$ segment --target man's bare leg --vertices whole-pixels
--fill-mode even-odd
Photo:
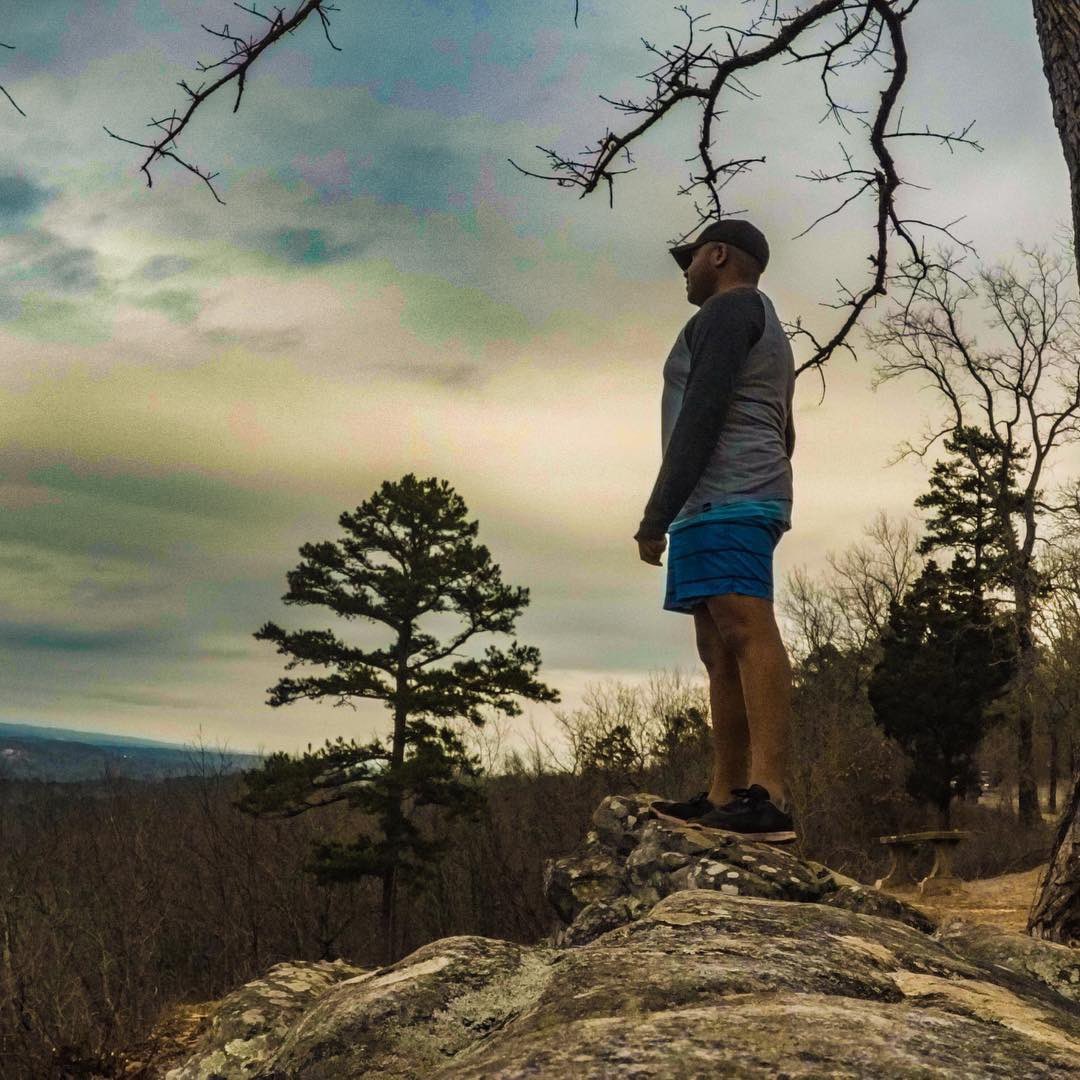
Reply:
[[[790,663],[777,626],[771,601],[760,598],[730,594],[708,598],[707,604],[718,634],[736,660],[741,686],[750,746],[749,780],[768,789],[776,805],[786,806],[790,755],[792,677]]]
[[[708,799],[715,807],[729,802],[732,789],[747,786],[750,755],[750,736],[737,657],[725,644],[706,604],[702,603],[694,610],[695,628],[699,655],[704,663],[709,678],[711,723],[713,746],[712,768]]]

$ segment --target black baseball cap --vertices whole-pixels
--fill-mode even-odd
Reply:
[[[670,249],[671,254],[682,270],[686,270],[693,258],[695,250],[706,243],[721,242],[738,248],[750,255],[759,263],[761,271],[764,271],[769,259],[769,248],[764,234],[748,221],[740,219],[722,219],[708,225],[694,241]]]

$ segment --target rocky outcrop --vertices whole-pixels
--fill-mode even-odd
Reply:
[[[254,1074],[261,1080],[339,1080],[355,1076],[390,1077],[429,1077],[450,1059],[512,1020],[549,982],[549,958],[545,952],[486,938],[462,936],[442,939],[421,948],[391,967],[346,981],[329,990],[290,1033],[269,1067]]]
[[[929,933],[935,926],[929,914],[803,858],[782,847],[750,842],[739,835],[660,817],[650,806],[657,796],[643,795],[607,797],[593,814],[593,827],[575,853],[549,863],[545,869],[545,893],[565,927],[554,932],[555,945],[578,946],[649,911],[661,898],[685,889],[715,889],[727,895],[822,903],[899,920]]]
[[[271,968],[264,977],[248,983],[219,1004],[195,1052],[184,1065],[166,1073],[167,1080],[214,1080],[219,1077],[250,1077],[275,1054],[290,1030],[328,989],[337,983],[361,974],[362,969],[338,959],[334,962],[280,963]]]
[[[258,997],[262,1023],[275,1033],[255,1050],[250,1026],[242,1031],[219,1022],[198,1055],[171,1076],[176,1080],[345,1080],[352,1077],[455,1080],[637,1076],[680,1080],[708,1076],[757,1077],[1072,1077],[1080,1072],[1080,1022],[1072,951],[1032,941],[1035,953],[958,923],[936,930],[925,915],[777,848],[657,819],[642,798],[605,800],[580,851],[549,866],[548,890],[563,925],[551,943],[533,948],[466,935],[431,943],[390,967],[325,979],[315,998],[280,1000],[280,1016],[268,1015],[265,992]],[[251,984],[224,1001],[218,1014],[236,1018],[251,1010]]]
[[[942,1076],[959,1077],[1065,1076],[1080,1066],[1080,1018],[1061,1005],[1003,989],[934,940],[902,924],[821,905],[741,898],[710,890],[673,893],[638,920],[564,954],[542,995],[516,1021],[436,1075],[472,1080],[481,1078],[650,1076],[680,1078],[708,1076]]]

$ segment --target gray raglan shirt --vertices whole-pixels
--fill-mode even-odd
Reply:
[[[714,507],[735,501],[792,500],[792,482],[794,359],[790,344],[770,299],[754,286],[742,286],[716,294],[704,303],[681,331],[664,365],[664,387],[661,406],[662,465],[635,539],[662,538],[672,521],[702,511],[706,502]]]

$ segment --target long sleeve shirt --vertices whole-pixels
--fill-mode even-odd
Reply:
[[[665,364],[662,409],[662,463],[635,539],[661,539],[674,519],[695,512],[707,500],[710,505],[763,499],[792,501],[790,459],[795,445],[792,412],[794,361],[789,342],[770,300],[753,285],[726,290],[708,299],[682,330]]]

